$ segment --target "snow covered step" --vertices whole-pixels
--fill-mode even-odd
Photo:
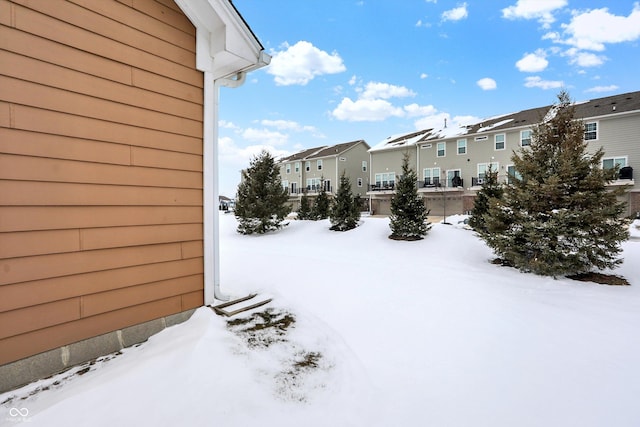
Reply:
[[[250,295],[213,306],[208,306],[211,308],[219,315],[230,317],[236,314],[256,308],[266,304],[272,301],[272,297],[255,303],[254,299],[258,294],[250,294]]]

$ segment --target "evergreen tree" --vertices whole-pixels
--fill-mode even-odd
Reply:
[[[319,191],[312,209],[311,217],[315,220],[320,220],[328,218],[330,209],[330,201],[328,195],[326,191],[324,178],[322,177]]]
[[[242,181],[237,188],[237,198],[234,213],[239,222],[237,231],[243,234],[263,233],[281,228],[284,218],[290,213],[291,209],[287,203],[288,197],[286,189],[282,185],[279,174],[279,168],[274,159],[268,152],[263,150],[260,154],[252,159],[249,168],[242,172]]]
[[[429,213],[423,201],[418,195],[416,183],[417,181],[417,176],[414,170],[409,167],[409,154],[405,153],[403,157],[402,170],[402,175],[399,179],[395,188],[396,190],[391,201],[391,205],[390,226],[392,233],[389,237],[396,240],[418,240],[423,238],[431,227],[431,224],[426,220]]]
[[[359,203],[353,197],[349,180],[343,172],[340,178],[340,182],[333,205],[330,211],[330,219],[331,225],[330,229],[336,231],[346,231],[356,227],[360,218],[360,211],[359,206],[355,203]]]
[[[311,219],[311,206],[309,198],[305,190],[301,196],[299,208],[297,212],[298,213],[297,218],[300,220],[306,220]]]
[[[623,261],[616,257],[621,250],[620,242],[628,238],[625,219],[621,217],[625,205],[616,198],[626,190],[607,191],[606,185],[614,176],[611,171],[601,169],[601,162],[604,152],[601,147],[592,156],[587,152],[588,144],[584,139],[584,126],[582,121],[575,119],[575,108],[566,92],[562,91],[558,96],[558,102],[550,111],[545,119],[533,128],[531,145],[512,155],[512,160],[519,177],[506,187],[503,200],[494,199],[490,201],[489,214],[484,216],[488,232],[483,236],[487,243],[503,261],[520,269],[542,275],[553,276],[576,274],[588,272],[594,268],[600,269],[613,268]]]
[[[487,233],[484,216],[489,212],[489,203],[491,199],[502,199],[504,191],[503,186],[498,183],[498,172],[492,170],[491,165],[489,165],[481,190],[478,192],[474,201],[474,206],[469,219],[469,226],[474,229],[478,234]]]

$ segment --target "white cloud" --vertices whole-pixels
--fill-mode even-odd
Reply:
[[[404,115],[403,109],[394,106],[389,102],[383,99],[359,99],[354,101],[347,97],[340,102],[340,104],[330,113],[339,120],[352,121],[381,121],[393,116],[400,117]]]
[[[548,28],[555,20],[553,13],[555,11],[566,6],[568,2],[567,0],[518,0],[515,5],[502,9],[503,17],[507,19],[536,19],[541,23],[544,28]]]
[[[330,54],[319,49],[309,42],[305,41],[300,41],[292,46],[285,44],[285,50],[271,52],[272,58],[271,63],[267,69],[268,73],[275,76],[274,79],[277,85],[305,85],[317,76],[328,74],[333,74],[344,72],[346,68],[341,57],[335,52]]]
[[[218,124],[219,128],[229,129],[236,130],[240,128],[232,122],[231,122],[224,120],[219,120]]]
[[[606,61],[606,57],[589,52],[582,52],[574,49],[570,49],[564,54],[570,57],[569,63],[573,65],[577,65],[581,67],[592,67],[602,65]]]
[[[414,122],[415,129],[439,129],[443,128],[446,120],[447,126],[449,128],[456,129],[470,124],[479,122],[482,119],[472,116],[456,116],[452,118],[449,113],[443,112],[438,112],[424,117]]]
[[[560,88],[564,86],[564,82],[560,81],[554,81],[542,80],[542,78],[538,76],[533,76],[531,77],[526,77],[524,86],[528,88],[540,88],[546,90],[551,89]]]
[[[429,77],[429,75],[425,73],[421,73],[420,78],[421,79],[425,79]]]
[[[615,85],[610,85],[608,86],[595,86],[584,91],[588,93],[592,92],[597,93],[607,92],[611,92],[615,91],[619,89],[619,86]]]
[[[603,51],[606,44],[619,43],[633,41],[640,39],[640,3],[636,2],[631,13],[627,17],[610,14],[607,8],[596,9],[583,12],[574,12],[573,16],[570,23],[562,25],[564,32],[568,37],[564,42],[581,50]]]
[[[486,77],[481,79],[476,82],[479,87],[484,90],[493,90],[497,88],[497,84],[495,80],[491,78]]]
[[[468,17],[467,3],[466,2],[461,5],[455,8],[443,12],[441,16],[443,21],[458,21],[464,19]]]
[[[543,50],[539,49],[532,53],[528,53],[523,56],[520,60],[515,63],[516,67],[522,72],[540,72],[546,69],[549,63]]]
[[[415,26],[418,27],[430,28],[432,25],[431,23],[422,21],[420,18],[416,23]]]
[[[276,146],[280,146],[286,144],[288,141],[289,136],[280,132],[271,131],[267,129],[262,129],[248,128],[241,132],[241,136],[248,141],[259,142],[265,145]]]
[[[356,84],[357,80],[357,76],[355,75],[353,75],[349,80],[348,84],[352,86]]]
[[[394,97],[409,97],[416,96],[414,92],[407,88],[402,86],[398,86],[386,83],[374,82],[368,82],[360,96],[363,99],[374,99],[378,98],[387,99]]]
[[[426,106],[421,106],[415,103],[404,106],[403,108],[408,118],[409,117],[415,117],[426,116],[434,114],[438,111],[434,106],[430,105]]]

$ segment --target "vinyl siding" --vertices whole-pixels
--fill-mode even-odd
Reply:
[[[202,157],[203,75],[195,69],[195,29],[172,0],[52,0],[46,1],[0,0],[0,365],[90,337],[194,308],[203,304],[203,234]]]

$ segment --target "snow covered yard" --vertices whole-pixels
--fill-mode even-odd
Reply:
[[[640,426],[640,240],[624,242],[625,264],[614,272],[627,278],[632,286],[618,287],[533,276],[488,263],[492,253],[468,230],[436,223],[425,240],[413,242],[390,241],[388,219],[366,217],[359,228],[345,233],[329,232],[329,222],[293,221],[281,231],[263,236],[237,235],[233,215],[221,216],[222,289],[236,298],[255,291],[274,299],[268,305],[234,318],[246,318],[269,309],[276,321],[290,315],[285,327],[265,333],[269,345],[250,343],[237,325],[231,327],[208,308],[200,308],[188,322],[165,330],[142,345],[124,350],[122,354],[73,371],[89,371],[81,375],[64,374],[0,396],[0,425],[14,425],[20,422],[45,426],[91,425],[228,426],[613,426]]]

